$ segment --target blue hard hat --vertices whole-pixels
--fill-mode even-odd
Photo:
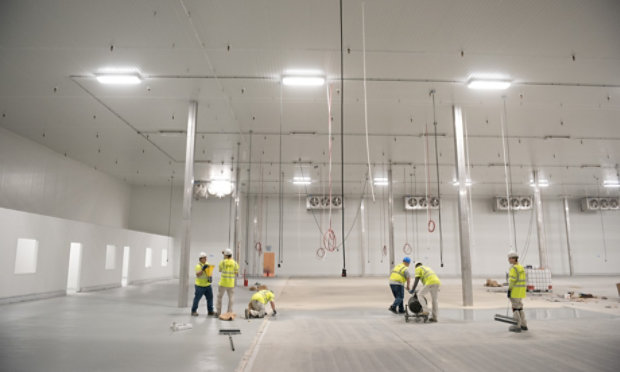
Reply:
[[[404,257],[403,260],[403,262],[410,263],[411,263],[411,259],[408,257]]]

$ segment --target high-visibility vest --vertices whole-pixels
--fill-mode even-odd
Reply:
[[[434,272],[433,270],[426,266],[421,265],[416,268],[415,272],[415,276],[420,278],[420,279],[425,286],[435,284],[440,285],[441,283],[438,277]]]
[[[221,273],[221,277],[219,282],[219,286],[226,287],[235,287],[235,277],[239,270],[239,265],[231,258],[227,258],[219,263],[219,270]]]
[[[404,283],[402,284],[406,283],[406,279],[405,272],[407,270],[407,266],[405,264],[401,263],[401,264],[396,265],[393,269],[389,278],[390,281],[394,281]]]
[[[524,269],[519,263],[512,265],[509,271],[509,282],[510,298],[526,298],[526,274]]]
[[[254,300],[258,301],[263,304],[267,304],[268,302],[273,301],[275,296],[274,295],[270,290],[261,290],[253,295],[250,300]]]
[[[195,272],[198,273],[202,272],[202,275],[195,278],[195,285],[202,287],[206,287],[211,285],[211,284],[208,280],[208,278],[212,276],[213,269],[213,265],[209,265],[208,269],[202,270],[202,268],[203,264],[199,262],[195,267]],[[208,261],[204,263],[208,265]]]

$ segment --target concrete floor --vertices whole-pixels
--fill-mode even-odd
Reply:
[[[521,371],[617,371],[620,364],[620,304],[615,285],[620,279],[616,277],[554,278],[554,293],[528,296],[525,303],[530,331],[519,334],[509,333],[507,324],[492,321],[494,313],[506,314],[508,302],[504,293],[483,288],[484,279],[474,279],[474,307],[465,309],[461,306],[460,279],[441,279],[439,324],[405,323],[404,318],[387,312],[391,297],[385,278],[323,278],[259,279],[276,291],[278,312],[277,318],[245,320],[241,316],[251,294],[246,288],[237,288],[235,310],[241,317],[230,323],[202,316],[195,318],[188,316],[189,310],[176,307],[176,280],[29,302],[0,306],[0,371],[296,371],[411,370],[421,368],[434,371],[496,371],[519,367]],[[609,297],[576,302],[559,298],[567,290]],[[233,337],[236,350],[232,352],[227,336],[219,336],[218,331],[227,328],[241,329],[241,334]],[[169,327],[173,321],[191,323],[192,330],[172,332]],[[206,312],[203,300],[199,312]]]

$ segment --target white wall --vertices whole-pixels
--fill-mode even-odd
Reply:
[[[284,240],[282,257],[276,256],[276,261],[282,260],[281,267],[275,269],[278,275],[340,275],[342,268],[342,251],[328,253],[323,260],[316,258],[316,251],[322,244],[321,235],[312,214],[305,209],[305,197],[285,197]],[[605,261],[600,213],[584,213],[579,210],[578,200],[570,201],[571,210],[572,244],[576,274],[620,274],[620,211],[603,212],[607,252]],[[353,223],[359,204],[359,198],[346,198],[345,231],[353,227],[346,243],[346,266],[348,275],[385,275],[390,270],[387,256],[382,258],[381,247],[388,244],[387,227],[387,204],[379,198],[375,203],[366,198],[364,234],[361,233],[361,216]],[[508,266],[506,254],[511,248],[507,214],[493,212],[491,197],[473,199],[471,245],[472,271],[474,276],[502,278]],[[449,196],[444,198],[442,214],[444,268],[440,267],[439,236],[438,227],[433,234],[427,232],[426,212],[408,213],[407,220],[409,244],[414,248],[413,258],[428,264],[442,276],[460,276],[460,250],[458,242],[457,200]],[[229,226],[227,226],[230,198],[211,198],[205,201],[193,204],[192,247],[191,258],[204,248],[210,255],[209,260],[219,261],[221,248],[228,246]],[[562,199],[548,198],[543,194],[543,200],[548,263],[553,275],[569,275]],[[532,210],[515,213],[517,247],[522,256],[522,263],[538,266],[538,245],[535,215]],[[241,257],[239,264],[251,273],[262,272],[253,244],[260,235],[254,231],[252,221],[257,214],[258,204],[254,196],[250,201],[250,239],[248,265],[245,264],[245,207],[242,203],[240,222]],[[264,199],[261,242],[265,251],[268,245],[278,254],[278,199],[274,195]],[[153,205],[157,200],[167,205],[169,197],[169,188],[164,199],[165,190],[161,190],[161,196],[146,189],[139,203],[141,210],[140,224],[150,231],[156,232],[157,226],[167,229],[167,224],[162,223],[159,216],[153,217],[151,227],[148,211],[158,209]],[[403,257],[403,246],[405,242],[405,217],[402,195],[395,198],[394,219],[395,256],[398,261]],[[173,199],[173,231],[179,226],[181,205],[181,188],[175,188]],[[342,240],[340,212],[333,212],[332,225],[340,244]],[[328,226],[327,213],[316,213],[316,217],[324,232]],[[438,220],[437,211],[432,211],[432,219]],[[384,224],[385,231],[382,237],[381,231]],[[382,223],[382,214],[386,222]]]
[[[161,249],[171,249],[172,239],[168,237],[46,216],[8,209],[0,208],[0,225],[2,229],[0,236],[0,299],[64,294],[67,284],[70,244],[74,242],[82,243],[82,260],[79,286],[81,290],[90,290],[120,286],[123,252],[123,246],[131,246],[129,275],[128,279],[129,283],[172,277],[172,265],[170,261],[166,267],[161,267]],[[36,239],[38,243],[37,272],[33,274],[14,274],[14,270],[17,242],[19,238]],[[114,270],[105,270],[106,247],[109,243],[116,246],[116,256]],[[145,247],[153,248],[153,265],[149,268],[145,267]]]
[[[25,211],[40,214],[110,226],[127,227],[129,216],[130,187],[125,183],[74,160],[59,154],[47,148],[3,128],[0,128],[0,207]]]

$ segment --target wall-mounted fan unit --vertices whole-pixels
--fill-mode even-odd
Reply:
[[[341,196],[336,195],[331,198],[327,195],[308,195],[306,198],[306,210],[329,210],[331,205],[331,210],[337,210],[342,209],[343,200]]]
[[[515,211],[524,210],[530,210],[532,207],[532,196],[511,196],[509,202],[509,199],[503,196],[498,196],[493,199],[493,210],[497,212],[498,211],[504,211],[511,210]]]
[[[620,198],[616,197],[611,197],[593,198],[587,197],[581,199],[581,210],[584,212],[589,212],[601,210],[601,211],[614,210],[620,210]]]
[[[404,196],[404,202],[405,210],[426,210],[430,204],[430,209],[438,209],[440,204],[440,199],[436,197],[429,197],[430,202],[431,203],[427,202],[427,198],[424,196]]]

